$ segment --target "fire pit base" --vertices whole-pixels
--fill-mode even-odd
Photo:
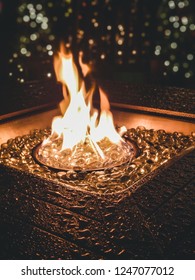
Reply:
[[[192,244],[194,235],[193,208],[193,165],[194,158],[193,137],[187,136],[177,133],[172,134],[161,131],[148,130],[140,127],[136,129],[130,129],[125,136],[139,148],[139,154],[132,162],[116,168],[90,172],[56,171],[40,165],[35,162],[32,156],[32,148],[42,140],[47,130],[35,131],[28,135],[10,140],[1,147],[0,207],[0,222],[2,231],[0,237],[1,249],[1,258],[14,259],[60,259],[75,259],[82,258],[95,259],[99,258],[112,259],[177,259],[193,258],[193,248]]]

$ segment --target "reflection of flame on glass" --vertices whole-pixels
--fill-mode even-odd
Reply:
[[[80,170],[87,169],[97,169],[106,168],[112,165],[119,165],[129,160],[132,156],[131,147],[123,140],[114,127],[112,114],[110,111],[110,106],[107,97],[101,88],[99,88],[100,98],[100,112],[92,106],[92,102],[95,85],[88,91],[86,91],[84,80],[79,79],[78,69],[73,61],[72,53],[67,55],[62,45],[61,50],[55,58],[54,64],[57,80],[61,82],[63,86],[63,91],[64,99],[60,104],[60,108],[63,116],[55,117],[52,124],[52,132],[50,137],[44,140],[38,151],[38,157],[40,161],[49,166],[61,169],[76,169]],[[79,63],[84,77],[90,72],[90,68],[82,62],[82,52],[79,55]]]

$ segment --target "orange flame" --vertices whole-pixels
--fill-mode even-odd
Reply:
[[[81,142],[85,142],[87,138],[95,152],[104,159],[104,155],[98,144],[98,142],[107,137],[111,142],[116,143],[123,141],[119,134],[116,131],[113,122],[112,114],[110,111],[110,105],[107,97],[101,88],[99,88],[100,96],[100,112],[96,109],[92,108],[92,99],[94,90],[93,88],[88,92],[86,92],[84,81],[80,80],[78,70],[73,60],[72,54],[67,54],[65,51],[63,46],[61,46],[60,51],[54,60],[54,67],[57,79],[57,80],[61,82],[63,86],[63,91],[64,99],[60,104],[60,108],[63,116],[55,117],[52,124],[52,134],[57,134],[57,136],[63,138],[61,150],[70,149]],[[79,62],[83,75],[86,76],[90,71],[89,66],[83,63],[82,58],[83,54],[79,53]]]

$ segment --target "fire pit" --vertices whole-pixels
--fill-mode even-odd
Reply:
[[[187,177],[191,180],[189,175],[192,149],[194,140],[192,136],[186,136],[181,133],[167,133],[162,130],[156,131],[139,127],[130,129],[125,133],[124,138],[129,140],[137,146],[138,154],[132,160],[121,165],[101,170],[82,171],[72,170],[58,170],[39,163],[33,158],[33,149],[50,134],[50,129],[34,130],[30,134],[12,139],[1,146],[0,160],[3,182],[1,186],[1,220],[3,219],[3,226],[6,230],[6,236],[3,243],[11,245],[11,249],[5,251],[17,256],[21,254],[22,258],[96,258],[162,258],[162,253],[154,242],[154,238],[149,229],[146,221],[140,213],[138,206],[144,207],[148,206],[147,198],[152,195],[160,195],[161,199],[157,199],[148,208],[151,213],[176,192],[178,185],[170,185],[168,198],[167,196],[167,187],[159,187],[158,175],[165,174],[162,182],[174,174],[169,175],[169,165],[177,163],[180,158],[190,157],[187,165],[185,161],[183,168],[188,168]],[[144,190],[150,181],[148,192],[140,195],[140,190]],[[55,243],[50,243],[51,234],[55,234]],[[33,235],[33,245],[29,247],[29,237]],[[24,232],[22,237],[15,234],[21,231]],[[17,243],[16,250],[13,246],[13,241]],[[5,226],[9,220],[12,226]],[[49,245],[45,246],[45,237]],[[173,173],[178,169],[177,164]],[[61,237],[64,241],[62,246]]]
[[[58,72],[57,77],[63,84],[63,93],[66,98],[60,105],[63,117],[55,118],[51,128],[37,129],[25,135],[14,138],[1,145],[0,156],[0,165],[2,172],[0,184],[1,188],[0,199],[1,222],[3,230],[0,239],[5,256],[13,258],[90,258],[126,258],[130,259],[141,258],[165,258],[169,256],[166,252],[168,236],[164,241],[160,238],[162,225],[159,221],[158,214],[161,218],[166,212],[166,203],[171,203],[174,196],[182,203],[185,189],[192,190],[192,157],[194,149],[194,134],[188,135],[178,132],[168,132],[164,130],[147,129],[141,125],[135,128],[114,128],[107,98],[101,89],[99,90],[101,103],[99,112],[92,107],[92,91],[85,92],[84,80],[90,69],[82,61],[80,56],[80,64],[82,71],[82,80],[77,80],[76,85],[64,80],[63,72]],[[71,77],[75,66],[72,61],[72,57],[59,53],[55,69],[67,63],[73,65],[66,75]],[[177,222],[177,215],[172,215],[172,219],[168,226]],[[72,112],[76,113],[76,121],[72,116]],[[182,184],[176,180],[182,176]],[[172,177],[177,179],[172,182]]]

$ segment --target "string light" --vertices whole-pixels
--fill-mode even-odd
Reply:
[[[185,3],[183,2],[179,2],[178,5],[178,7],[182,9],[183,8],[185,7]]]
[[[34,41],[37,39],[37,34],[33,33],[35,34],[31,34],[30,37],[31,40]]]
[[[171,44],[171,48],[174,49],[178,48],[177,47],[177,43],[176,42],[172,42]]]
[[[53,55],[53,51],[49,50],[51,51],[48,51],[48,55],[51,56]]]
[[[187,56],[187,60],[192,61],[194,59],[194,55],[192,54],[188,54]]]
[[[176,6],[174,1],[169,1],[168,4],[170,8],[171,9],[175,9]]]
[[[178,65],[174,65],[173,68],[173,72],[178,72],[179,70],[179,69]]]
[[[191,73],[190,72],[186,72],[185,74],[185,78],[189,79],[191,77]]]
[[[187,29],[186,26],[182,26],[181,25],[180,30],[183,34],[184,31],[185,33]]]
[[[26,14],[23,18],[24,23],[25,22],[29,22],[30,21],[30,17],[27,15]]]
[[[169,66],[170,65],[170,61],[166,60],[164,63],[165,66]]]

